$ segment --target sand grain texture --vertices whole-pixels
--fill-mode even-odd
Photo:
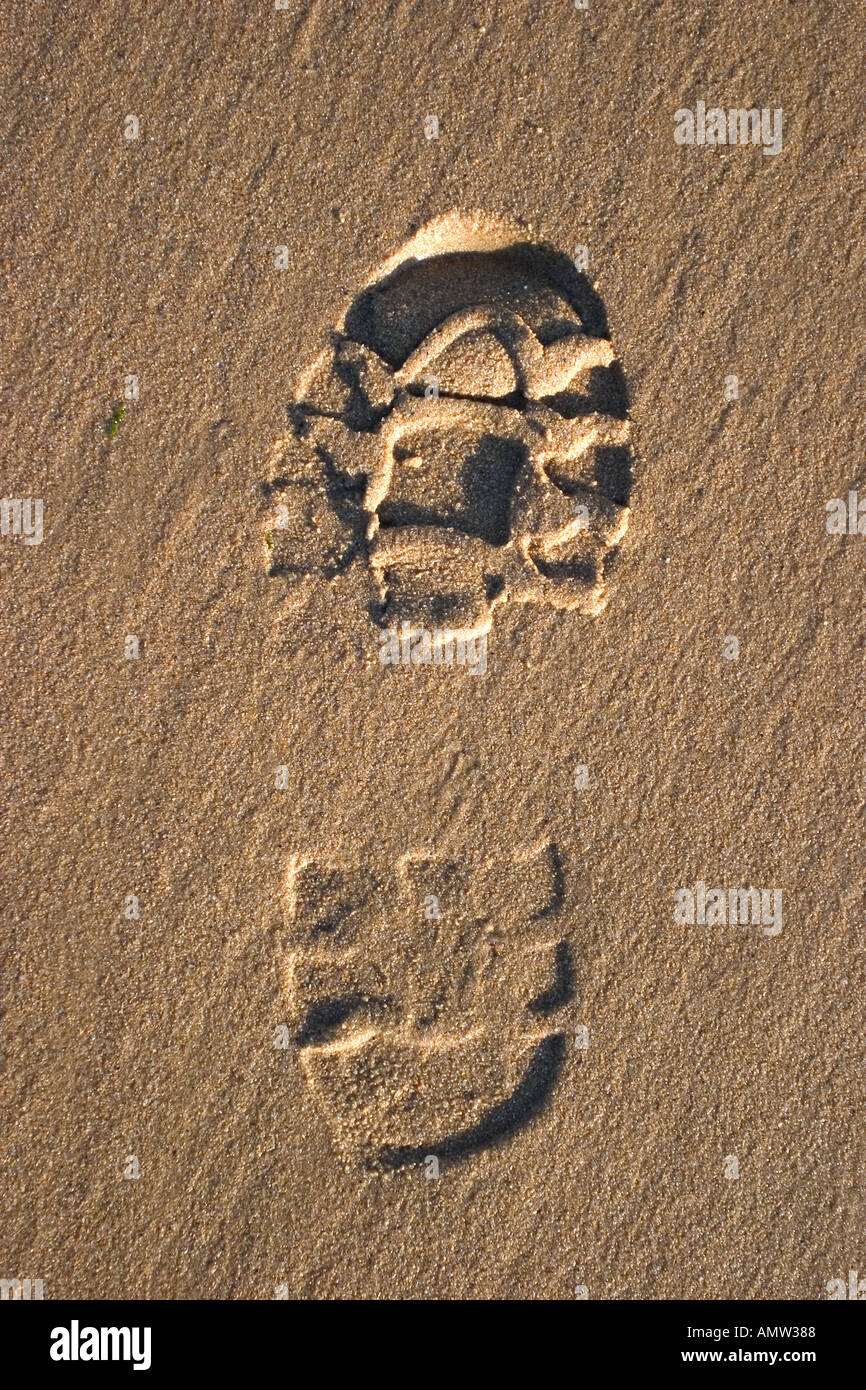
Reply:
[[[594,1298],[824,1298],[827,1280],[866,1266],[862,1229],[863,536],[827,534],[825,503],[866,485],[863,469],[863,4],[600,3],[336,4],[33,3],[5,10],[0,131],[4,152],[3,496],[45,499],[44,543],[0,542],[3,727],[2,1207],[0,1275],[43,1278],[46,1297],[269,1298],[280,1282],[299,1298],[568,1298],[583,1284]],[[268,466],[302,384],[348,309],[385,263],[435,218],[479,213],[569,257],[582,245],[626,384],[636,471],[628,524],[603,612],[503,602],[488,634],[487,672],[382,666],[366,601],[350,576],[309,584],[295,604],[263,555]],[[519,887],[503,866],[555,850],[560,888],[514,984],[524,1004],[538,998],[531,951],[568,947],[571,987],[533,1032],[563,1039],[552,1089],[527,1121],[449,1161],[432,1181],[417,1162],[365,1166],[357,1152],[425,1142],[410,1116],[417,1055],[356,1104],[344,1074],[316,1092],[292,1012],[290,875],[299,861],[406,884],[409,862],[463,867],[468,877],[459,921],[479,952],[518,918]],[[672,113],[697,101],[785,110],[783,150],[677,146]],[[673,891],[697,882],[782,888],[784,930],[675,925]],[[395,888],[371,928],[386,967],[429,982],[453,945]],[[525,1061],[513,1050],[465,1049],[438,1110],[450,1135],[480,1120],[476,1084],[497,1102],[518,1084]],[[406,1022],[451,1034],[448,990]],[[372,1098],[400,1093],[410,1117],[393,1139]],[[129,372],[141,386],[112,439],[105,430]],[[497,394],[505,368],[481,353],[482,395]],[[479,993],[465,1008],[492,1032],[501,1015]],[[506,886],[494,913],[483,874]],[[725,402],[726,375],[739,376],[739,400]],[[139,139],[123,138],[128,113],[140,117]]]

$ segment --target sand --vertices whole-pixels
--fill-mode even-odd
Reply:
[[[866,486],[863,464],[862,4],[706,3],[387,3],[34,3],[3,16],[4,280],[3,497],[43,501],[43,535],[3,535],[3,937],[1,1277],[42,1278],[46,1298],[365,1298],[816,1299],[866,1261],[862,1230],[863,534],[828,532],[828,504]],[[781,143],[677,143],[677,111],[782,110]],[[753,887],[768,894],[745,923],[730,921],[728,892]]]

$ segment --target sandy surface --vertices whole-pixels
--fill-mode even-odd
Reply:
[[[827,534],[826,503],[866,484],[864,473],[862,3],[601,3],[311,3],[32,3],[4,14],[2,134],[4,173],[3,497],[44,499],[44,541],[0,540],[3,688],[2,1276],[43,1278],[46,1297],[261,1298],[429,1297],[630,1299],[825,1298],[827,1281],[866,1268],[862,1229],[863,536]],[[491,615],[485,672],[379,662],[369,553],[294,586],[267,559],[275,456],[310,470],[309,441],[294,439],[288,413],[358,297],[435,220],[471,216],[571,259],[580,246],[627,389],[634,468],[627,526],[603,605],[502,601]],[[782,150],[676,144],[673,112],[697,103],[784,110]],[[675,922],[674,894],[697,883],[783,890],[783,929]],[[453,369],[495,395],[490,352],[477,340]],[[132,373],[140,385],[111,438],[106,427]],[[324,545],[322,512],[306,534]]]

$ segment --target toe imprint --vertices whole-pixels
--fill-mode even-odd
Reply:
[[[306,373],[291,409],[292,432],[277,444],[271,457],[265,547],[270,572],[296,594],[324,581],[354,584],[383,621],[407,620],[418,626],[458,605],[466,629],[489,629],[495,608],[510,601],[597,614],[606,603],[609,564],[628,527],[633,460],[622,373],[606,333],[603,308],[593,290],[565,257],[483,220],[454,216],[438,219],[416,235],[351,303],[328,348]]]

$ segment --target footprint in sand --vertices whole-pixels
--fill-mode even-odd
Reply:
[[[513,601],[596,614],[604,607],[608,572],[628,524],[632,461],[623,377],[607,335],[600,299],[567,258],[486,220],[451,215],[431,223],[408,242],[353,301],[326,350],[305,375],[291,410],[292,431],[278,443],[270,460],[265,545],[268,568],[299,599],[324,580],[354,585],[376,621],[486,632],[498,605]]]
[[[561,1016],[574,994],[570,946],[562,937],[563,874],[555,846],[547,843],[522,858],[505,861],[455,861],[409,854],[384,872],[295,858],[290,864],[286,893],[286,919],[289,945],[285,981],[292,1028],[305,1075],[342,1156],[348,1163],[382,1170],[422,1162],[432,1154],[442,1161],[474,1153],[526,1125],[544,1104],[557,1079],[566,1051]]]

